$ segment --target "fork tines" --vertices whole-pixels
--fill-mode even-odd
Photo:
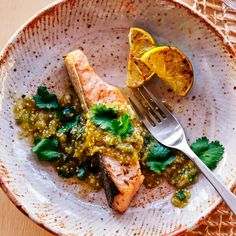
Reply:
[[[133,97],[131,94],[129,97],[131,104],[137,113],[141,120],[144,120],[145,118],[150,122],[152,126],[156,126],[156,122],[160,123],[168,117],[170,112],[168,110],[163,103],[156,98],[145,86],[141,86],[140,88],[133,90]]]

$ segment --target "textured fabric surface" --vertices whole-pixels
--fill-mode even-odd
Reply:
[[[224,4],[224,0],[184,0],[184,2],[190,5],[190,6],[198,11],[210,20],[216,27],[219,30],[228,38],[236,49],[236,11]],[[186,233],[183,235],[190,236],[198,236],[202,235],[211,236],[236,236],[236,218],[227,206],[223,202],[212,215],[210,215],[206,220],[199,224],[199,226],[193,230]],[[236,193],[236,188],[233,192]]]
[[[212,214],[196,228],[195,229],[184,234],[182,235],[185,236],[198,236],[202,235],[211,236],[235,236],[236,234],[236,218],[227,206],[223,203],[222,203],[213,214]],[[234,193],[236,193],[236,189],[235,188]]]
[[[236,48],[236,10],[234,10],[225,4],[223,0],[183,0],[181,1],[186,3],[209,19],[216,27],[219,30],[231,41],[235,48]]]

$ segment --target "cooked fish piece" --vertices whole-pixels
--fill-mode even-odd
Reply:
[[[87,112],[89,107],[94,104],[99,103],[110,104],[115,102],[128,103],[119,89],[106,83],[98,77],[90,65],[87,58],[81,50],[77,50],[66,55],[65,62],[72,83],[83,105],[85,111]],[[101,155],[100,158],[101,170],[103,173],[103,179],[105,192],[108,203],[110,207],[122,213],[127,209],[132,199],[139,189],[144,179],[144,177],[141,172],[138,160],[134,164],[126,165],[122,164],[113,157],[106,155]]]

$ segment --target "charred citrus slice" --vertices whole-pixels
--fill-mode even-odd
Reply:
[[[134,27],[130,29],[129,38],[130,49],[128,66],[127,85],[128,87],[135,88],[140,86],[146,81],[150,79],[154,74],[141,60],[140,62],[140,57],[148,50],[149,50],[157,45],[156,44],[154,38],[147,32],[142,29]]]
[[[163,80],[171,89],[181,96],[185,96],[190,89],[192,85],[193,81],[193,69],[191,64],[188,58],[178,49],[174,47],[166,46],[159,46],[161,47],[156,47],[149,50],[144,53],[141,58],[141,61],[147,65],[151,71],[155,72],[159,78]]]

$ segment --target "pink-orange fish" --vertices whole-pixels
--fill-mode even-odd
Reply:
[[[98,76],[90,65],[87,58],[82,51],[78,50],[68,53],[65,59],[65,63],[72,83],[83,104],[85,102],[88,107],[97,103],[110,104],[115,102],[128,103],[119,89],[106,83],[101,79]],[[106,155],[101,155],[100,157],[101,169],[103,176],[104,187],[108,203],[110,207],[120,212],[124,212],[128,207],[132,199],[139,189],[144,179],[144,177],[141,172],[139,163],[138,161],[129,165],[122,164],[113,157]]]

